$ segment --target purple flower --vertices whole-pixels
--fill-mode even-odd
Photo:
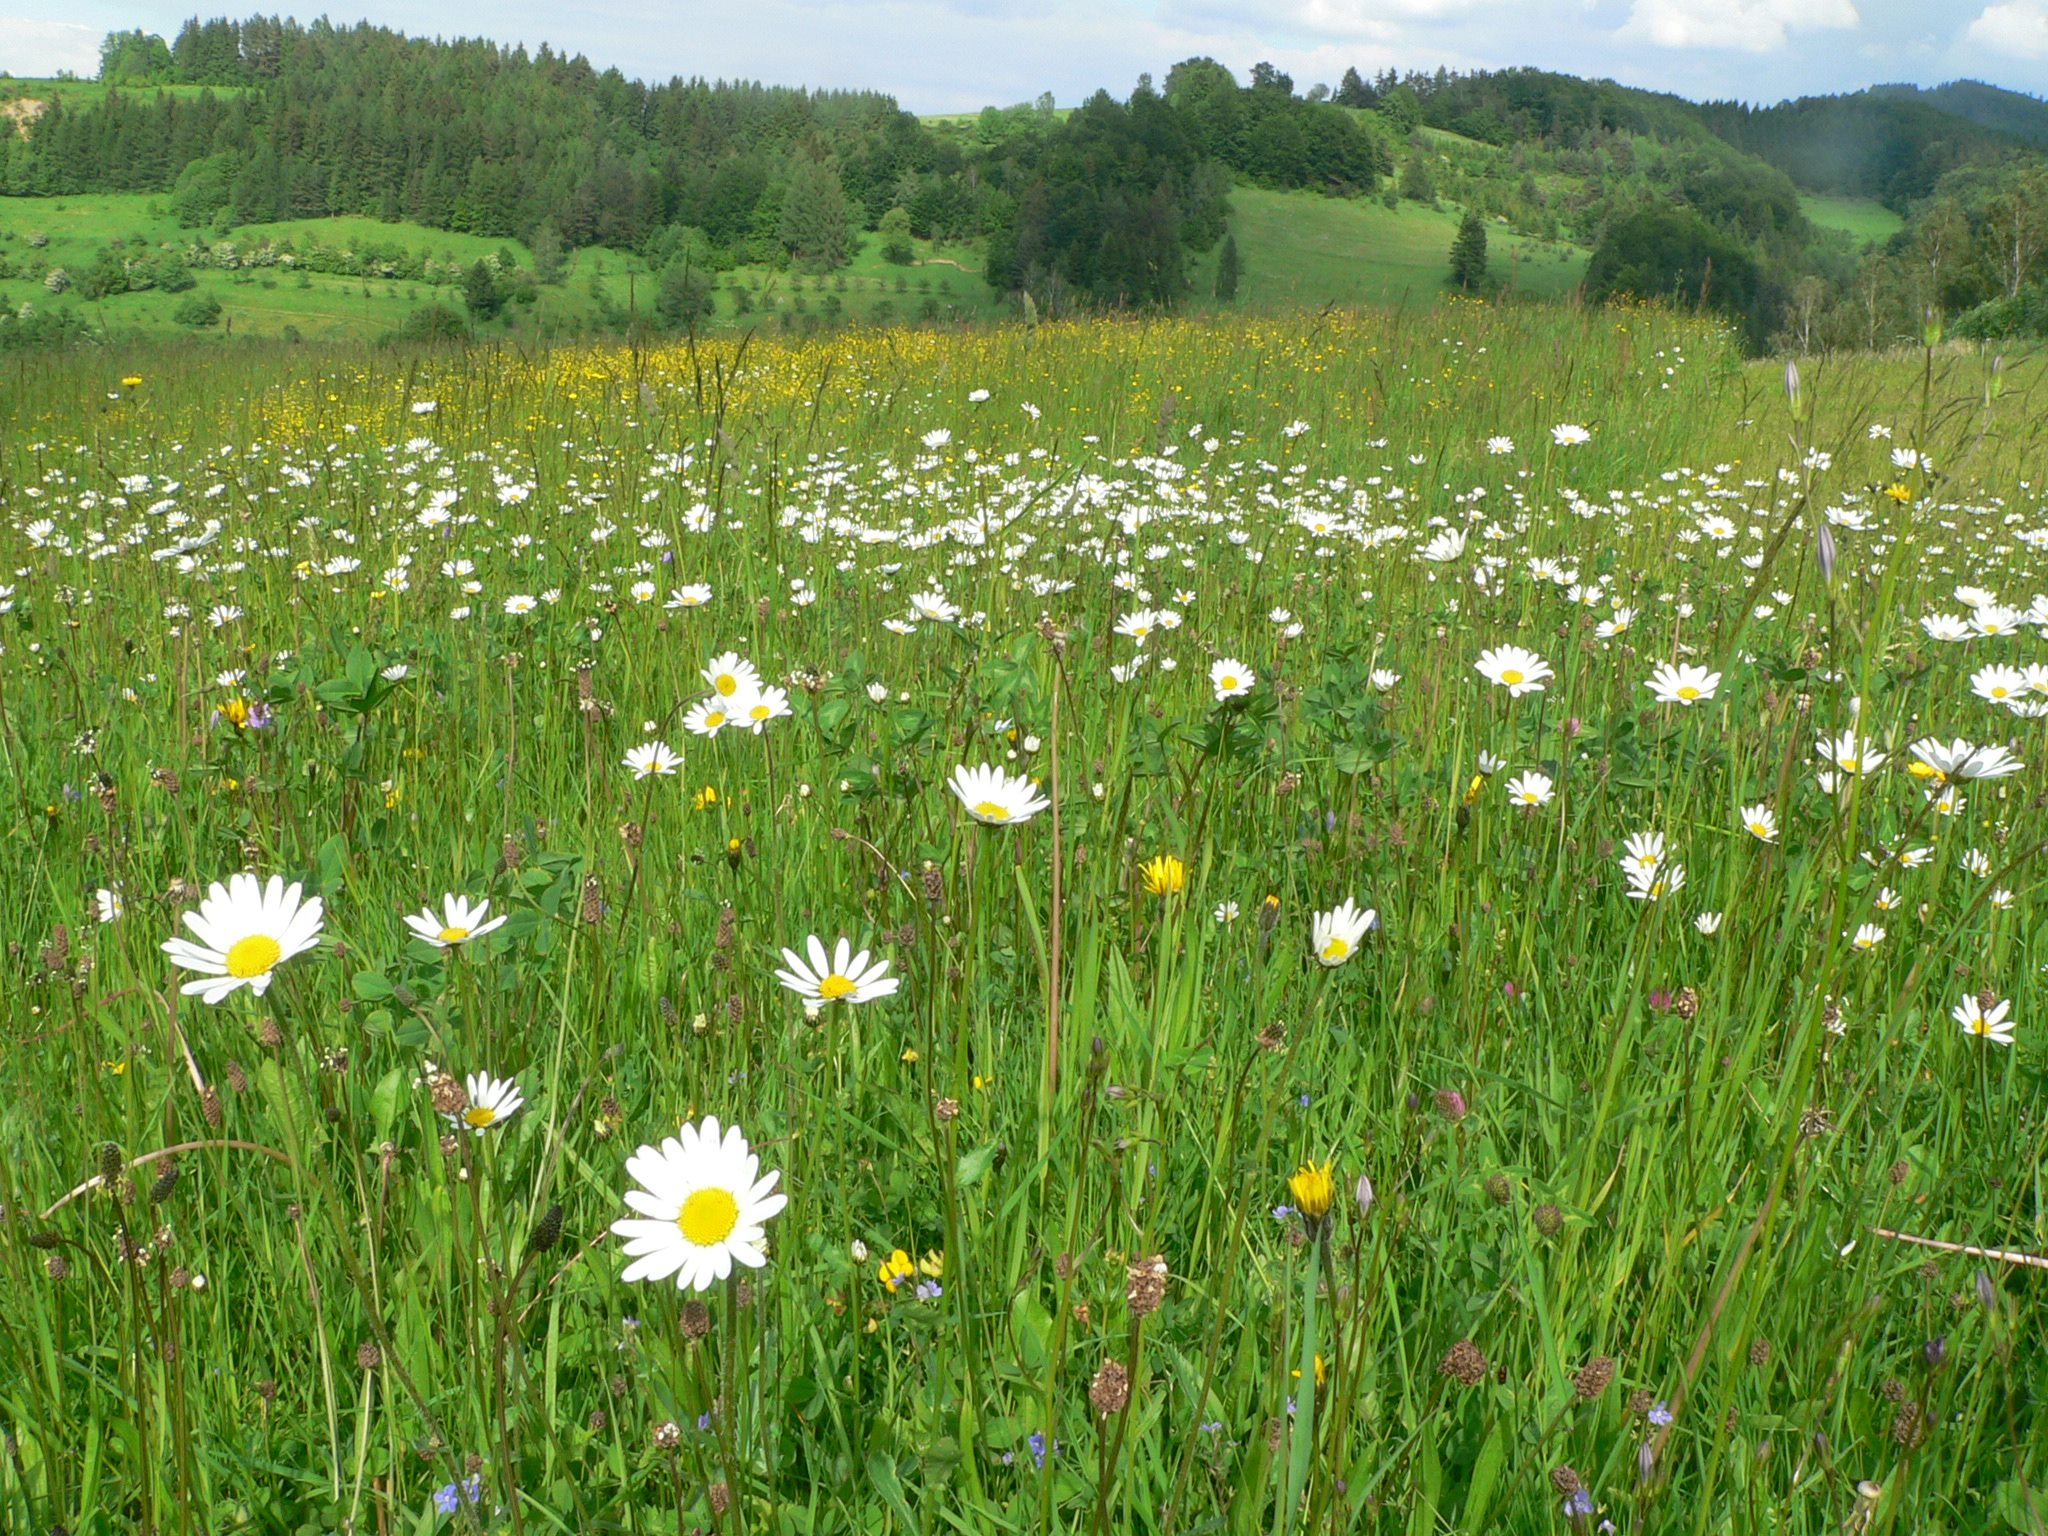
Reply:
[[[1649,1423],[1658,1427],[1669,1426],[1674,1420],[1674,1416],[1666,1401],[1659,1400],[1649,1410],[1647,1416]]]
[[[1033,1458],[1035,1467],[1042,1470],[1044,1466],[1047,1452],[1047,1443],[1043,1432],[1033,1431],[1027,1439]]]
[[[1590,1516],[1594,1511],[1594,1503],[1590,1492],[1581,1487],[1565,1499],[1563,1505],[1563,1512],[1567,1517],[1576,1519]]]
[[[943,1295],[942,1288],[936,1280],[927,1279],[919,1283],[915,1291],[915,1295],[918,1300],[926,1302],[936,1301]]]

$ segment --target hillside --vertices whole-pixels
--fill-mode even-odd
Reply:
[[[546,338],[625,329],[813,328],[1203,307],[1422,301],[1444,291],[1461,219],[1488,236],[1484,293],[1645,299],[1715,311],[1750,347],[1883,346],[1923,336],[1930,312],[1976,336],[2048,333],[2048,136],[2048,103],[1971,81],[1923,90],[1889,86],[1762,107],[1706,102],[1532,69],[1379,76],[1308,85],[1263,62],[1242,79],[1210,58],[1187,59],[1129,93],[916,118],[884,94],[685,79],[639,82],[575,56],[472,39],[424,40],[379,27],[260,18],[189,23],[169,42],[139,31],[110,36],[97,82],[0,80],[0,346],[78,341],[181,328],[304,339],[459,334]]]

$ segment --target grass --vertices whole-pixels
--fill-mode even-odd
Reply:
[[[1332,199],[1306,192],[1277,192],[1241,187],[1232,192],[1232,225],[1246,269],[1238,291],[1240,303],[1276,307],[1326,304],[1429,304],[1442,293],[1460,214],[1404,201],[1393,211],[1376,201]],[[1559,298],[1577,288],[1589,253],[1564,243],[1548,244],[1495,226],[1489,228],[1489,259],[1493,276],[1515,293],[1542,298]],[[1213,292],[1214,253],[1195,270],[1197,293]]]
[[[1977,585],[2023,609],[2042,582],[2043,361],[1953,352],[1812,366],[1791,405],[1780,365],[1745,366],[1723,332],[1658,313],[1460,303],[1430,309],[437,353],[178,345],[8,358],[0,405],[0,933],[8,1007],[0,1016],[0,1526],[27,1531],[941,1532],[1720,1531],[1969,1533],[2037,1528],[2048,1459],[2040,1272],[2043,1155],[2041,732],[1972,679],[2037,655],[2036,621],[1957,597]],[[710,1114],[741,1128],[789,1203],[765,1220],[766,1261],[695,1292],[623,1279],[628,1157]],[[324,900],[319,942],[212,1004],[161,949],[213,883],[247,868]],[[817,934],[885,961],[893,994],[809,1010],[776,973]],[[1029,776],[1047,805],[1004,826],[972,821],[946,781],[983,761]],[[692,732],[732,651],[760,670],[765,729]],[[441,950],[401,921],[455,891],[505,923]],[[1889,760],[1829,790],[1815,744],[1854,727]],[[481,1071],[517,1081],[524,1105],[476,1134],[459,1117]],[[1553,675],[1519,698],[1479,668],[1502,645],[1538,651]],[[1934,807],[1922,735],[2008,747],[2025,766],[1927,747],[1963,803]],[[1677,661],[1718,673],[1693,705],[1658,704],[1647,681]],[[2012,1046],[1965,1034],[1951,1015],[1985,993],[2017,1022]],[[657,738],[682,750],[681,771],[637,780],[623,759]],[[1985,637],[1937,643],[1920,621],[1944,613]],[[1349,899],[1378,916],[1365,932],[1318,920]],[[1651,873],[1623,867],[1645,833],[1664,838]]]
[[[1802,194],[1800,201],[1802,210],[1814,225],[1846,234],[1857,248],[1886,242],[1903,227],[1904,221],[1898,214],[1873,199]]]

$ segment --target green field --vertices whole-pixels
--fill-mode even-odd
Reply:
[[[1266,308],[1330,303],[1429,304],[1441,295],[1449,266],[1448,255],[1461,215],[1404,201],[1391,211],[1377,201],[1332,199],[1305,192],[1282,193],[1242,187],[1233,191],[1231,226],[1246,266],[1238,301]],[[1589,253],[1566,243],[1547,244],[1495,226],[1489,229],[1490,271],[1507,292],[1550,299],[1569,293],[1582,279]],[[1213,292],[1215,255],[1211,253],[1195,272],[1198,293]]]
[[[1605,1536],[2033,1536],[2047,1483],[2047,811],[2045,359],[1934,352],[1747,365],[1724,329],[1657,310],[1465,303],[1440,306],[433,351],[160,343],[8,356],[0,415],[0,1530],[37,1533],[757,1536]]]
[[[78,276],[116,238],[137,250],[182,249],[203,235],[209,243],[316,242],[335,249],[360,243],[391,244],[460,267],[508,249],[520,267],[531,270],[532,255],[522,243],[355,216],[240,226],[221,234],[180,228],[160,196],[102,194],[53,198],[0,198],[0,251],[18,262],[37,257]],[[718,275],[714,326],[768,326],[845,318],[873,322],[992,317],[1001,306],[982,278],[979,252],[918,241],[916,264],[901,268],[883,260],[878,241],[869,236],[849,266],[821,277],[751,265]],[[229,272],[194,267],[197,289],[221,302],[225,334],[277,338],[290,326],[304,341],[369,340],[395,329],[420,305],[435,302],[462,307],[458,286],[258,268]],[[592,329],[609,313],[652,315],[656,284],[644,261],[628,253],[596,249],[576,252],[561,284],[541,286],[532,306],[508,306],[504,328],[529,336],[572,335]],[[90,302],[75,290],[52,297],[38,279],[0,277],[0,303],[76,309],[98,331],[166,336],[180,331],[171,314],[185,295],[140,290]],[[742,313],[735,296],[744,288],[751,307]],[[31,234],[47,236],[46,247],[30,247]]]
[[[1904,220],[1890,209],[1873,199],[1805,194],[1800,200],[1802,210],[1810,221],[1821,228],[1835,230],[1848,235],[1856,248],[1885,243],[1904,226]]]

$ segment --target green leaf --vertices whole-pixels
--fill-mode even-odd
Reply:
[[[902,1522],[905,1532],[918,1532],[921,1528],[906,1500],[893,1460],[878,1450],[867,1457],[866,1466],[870,1481],[883,1500]]]
[[[380,972],[364,970],[355,973],[351,981],[351,988],[355,997],[363,1001],[386,1001],[394,995],[394,989],[388,979]]]
[[[971,1150],[962,1155],[957,1162],[955,1179],[957,1188],[964,1189],[970,1187],[981,1179],[993,1164],[997,1151],[995,1143]]]
[[[1502,1428],[1496,1424],[1481,1449],[1470,1476],[1462,1526],[1466,1533],[1478,1533],[1487,1529],[1486,1517],[1492,1490],[1506,1461],[1507,1445]]]
[[[404,1068],[393,1068],[379,1082],[372,1095],[371,1116],[379,1139],[388,1139],[394,1123],[404,1076]]]

